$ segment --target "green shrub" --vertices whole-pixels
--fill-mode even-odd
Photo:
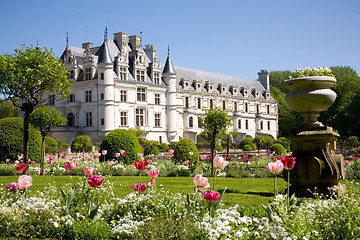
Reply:
[[[182,138],[174,147],[174,155],[172,159],[177,163],[182,163],[187,160],[188,160],[194,164],[195,165],[198,163],[199,159],[199,152],[196,146],[191,140],[187,138]],[[193,155],[188,154],[192,151]]]
[[[90,137],[86,135],[78,135],[73,141],[71,145],[71,151],[74,152],[92,152],[93,146],[92,142]]]
[[[277,139],[276,142],[277,143],[281,144],[285,149],[290,149],[290,140],[288,140],[288,139],[284,137],[281,137]]]
[[[198,142],[196,145],[198,149],[202,149],[204,145],[204,142]]]
[[[148,155],[152,154],[157,155],[159,154],[159,151],[157,147],[155,146],[157,145],[154,145],[150,144],[152,145],[147,145],[144,150],[144,154],[145,156]]]
[[[169,150],[169,145],[166,143],[161,143],[159,146],[159,150],[163,152],[165,152]]]
[[[57,142],[54,138],[50,137],[45,137],[45,152],[49,154],[55,154],[57,150],[58,146]]]
[[[284,146],[278,143],[276,143],[274,144],[270,147],[270,151],[275,151],[277,155],[285,154],[286,152],[285,148],[283,147]]]
[[[5,118],[0,120],[0,160],[5,162],[5,159],[17,160],[18,159],[17,155],[23,154],[23,118],[9,117],[11,118]],[[34,161],[39,162],[41,155],[41,136],[39,131],[30,125],[29,128],[29,158]]]
[[[223,145],[217,144],[215,148],[217,150],[215,151],[222,152],[224,150],[222,146]]]
[[[247,144],[243,146],[242,149],[244,151],[252,151],[253,150],[251,146],[252,145]]]
[[[119,129],[115,129],[106,135],[101,144],[100,148],[100,152],[103,150],[107,150],[107,154],[105,156],[105,160],[115,159],[115,153],[119,153],[121,150],[125,150],[126,156],[119,156],[119,160],[125,163],[131,163],[137,159],[137,154],[143,152],[143,149],[140,144],[138,139],[132,130]],[[102,156],[100,159],[102,162],[104,159]]]
[[[246,137],[242,139],[240,143],[239,148],[241,149],[246,145],[250,145],[253,141],[254,140],[250,137]]]

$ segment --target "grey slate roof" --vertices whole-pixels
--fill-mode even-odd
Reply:
[[[176,73],[174,69],[173,65],[170,58],[170,55],[168,55],[163,71],[163,75],[165,73],[177,74]]]
[[[180,82],[181,78],[187,78],[191,80],[195,79],[200,80],[204,82],[208,81],[212,82],[216,85],[220,83],[224,83],[228,86],[231,85],[241,87],[246,87],[249,89],[253,89],[253,88],[261,90],[259,91],[265,90],[265,89],[261,83],[259,81],[246,79],[238,77],[226,75],[215,73],[213,73],[197,70],[185,68],[175,66],[174,68],[176,72],[177,82]]]
[[[98,63],[105,63],[112,64],[113,62],[110,56],[109,50],[108,43],[107,39],[106,39],[99,49],[96,54],[99,56]]]
[[[107,51],[110,58],[109,60],[112,62],[116,61],[115,60],[115,58],[118,54],[120,52],[118,48],[112,39],[106,39],[103,44],[102,44],[98,50],[95,55],[99,56],[99,61],[99,63],[102,59],[100,57],[101,57],[103,52],[104,52],[105,44],[108,51]]]

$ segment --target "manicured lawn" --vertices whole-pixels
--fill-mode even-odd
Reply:
[[[237,204],[246,207],[258,206],[261,204],[266,204],[275,197],[273,195],[274,178],[216,178],[216,190],[220,191],[226,187],[228,188],[223,198],[224,207],[229,207]],[[171,193],[190,193],[194,192],[193,177],[160,177],[156,179],[157,187],[162,189]],[[122,197],[134,191],[131,187],[134,183],[137,183],[139,178],[136,176],[114,176],[110,177],[105,177],[104,184],[105,186],[107,180],[114,183],[115,188],[114,191],[116,197]],[[42,176],[34,175],[33,178],[33,184],[29,189],[28,197],[37,191],[43,191],[44,187],[50,184],[58,188],[61,185],[66,185],[68,178],[67,176]],[[0,176],[0,182],[4,188],[8,183],[17,181],[18,176]],[[72,183],[85,182],[85,177],[83,176],[70,176],[70,182]],[[284,192],[287,183],[282,179],[278,179],[278,187],[280,192]],[[142,176],[141,181],[146,183],[151,179],[146,176]],[[208,177],[211,188],[213,185],[213,179]]]

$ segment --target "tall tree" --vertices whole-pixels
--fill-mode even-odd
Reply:
[[[36,107],[47,103],[51,100],[65,99],[69,93],[71,86],[70,80],[67,76],[67,72],[62,61],[55,57],[53,52],[45,48],[42,49],[38,47],[36,49],[22,45],[22,49],[16,49],[14,54],[5,54],[0,57],[0,93],[12,102],[14,106],[19,107],[24,114],[24,133],[23,135],[24,161],[28,160],[29,127],[30,115]]]
[[[55,109],[51,109],[47,106],[37,107],[31,114],[30,117],[30,123],[36,128],[40,131],[42,138],[42,144],[41,165],[40,174],[44,176],[45,151],[45,139],[46,135],[50,132],[51,128],[63,125],[65,125],[66,121],[66,119],[59,111]]]
[[[222,110],[218,108],[214,109],[211,109],[206,111],[205,116],[200,118],[201,125],[204,130],[201,134],[202,137],[209,143],[210,147],[211,154],[212,160],[214,159],[214,152],[217,140],[222,138],[221,137],[225,135],[228,127],[231,126],[233,117],[228,115],[228,113],[224,110]],[[214,174],[214,166],[213,161],[210,162],[212,167],[211,171],[211,175],[213,178]]]

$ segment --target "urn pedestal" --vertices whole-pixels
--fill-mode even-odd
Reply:
[[[337,191],[336,186],[340,179],[345,178],[344,161],[342,155],[334,153],[336,145],[336,138],[340,136],[330,127],[326,126],[316,120],[320,112],[326,110],[335,100],[337,94],[330,89],[332,84],[336,83],[336,79],[332,77],[318,76],[306,77],[288,80],[284,82],[284,87],[289,88],[289,93],[286,95],[285,100],[290,108],[303,114],[305,121],[299,128],[293,130],[292,134],[288,137],[291,142],[291,146],[292,156],[296,157],[296,163],[293,169],[284,173],[284,179],[287,180],[287,174],[290,174],[290,180],[291,186],[290,191],[300,197],[312,197],[314,192],[329,196],[333,191]]]

